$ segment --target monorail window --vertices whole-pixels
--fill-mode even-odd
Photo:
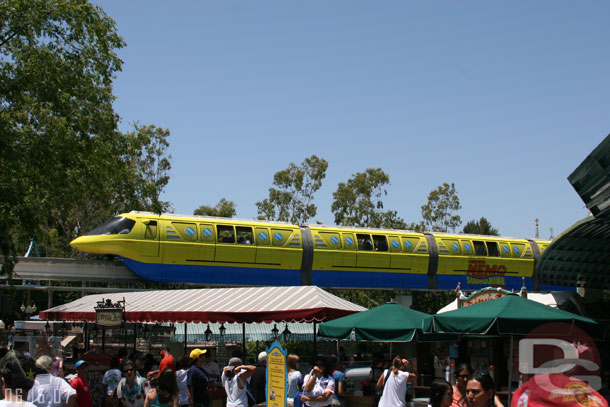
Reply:
[[[357,234],[358,246],[358,250],[368,251],[372,251],[373,249],[373,243],[369,234]]]
[[[473,241],[473,243],[475,251],[475,255],[478,256],[487,256],[487,250],[485,244],[485,242],[479,241]]]
[[[375,251],[388,251],[388,245],[386,236],[378,235],[373,235],[374,247]]]
[[[157,233],[157,221],[150,221],[145,223],[145,239],[156,239]]]
[[[252,245],[254,240],[253,239],[253,235],[252,228],[250,227],[243,227],[237,226],[236,229],[237,239],[237,243],[239,244],[248,245]]]
[[[487,248],[488,256],[495,257],[500,257],[500,254],[497,242],[486,242],[487,246]]]
[[[84,235],[100,235],[123,234],[128,234],[133,228],[135,224],[135,221],[124,217],[116,217],[108,222],[95,228]]]
[[[233,226],[219,225],[217,225],[217,230],[218,242],[221,243],[235,243],[235,232]]]

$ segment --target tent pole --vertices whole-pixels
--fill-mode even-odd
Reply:
[[[184,321],[184,354],[187,355],[187,323],[188,322]]]
[[[508,372],[509,370],[508,381],[508,403],[507,405],[511,406],[511,388],[512,380],[511,380],[513,364],[513,345],[514,335],[510,335],[510,339],[509,358],[509,367]]]
[[[317,355],[317,337],[316,322],[314,319],[313,324],[313,328],[314,346],[314,355]]]
[[[246,325],[244,321],[242,324],[242,359],[246,364]]]

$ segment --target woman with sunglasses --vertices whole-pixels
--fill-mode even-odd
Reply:
[[[484,372],[476,372],[468,382],[466,390],[466,397],[468,401],[468,405],[471,407],[503,407],[503,405],[495,394],[495,383],[489,374]]]
[[[466,398],[466,389],[468,381],[472,373],[472,369],[468,363],[460,363],[457,367],[454,372],[455,380],[455,384],[453,387],[453,398],[452,407],[464,407],[468,406],[468,402]]]
[[[148,392],[151,388],[148,380],[140,376],[135,369],[135,366],[133,362],[129,360],[124,360],[121,366],[121,370],[123,377],[117,387],[117,396],[120,400],[123,407],[143,407],[146,396]]]

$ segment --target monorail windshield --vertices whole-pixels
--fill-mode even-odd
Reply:
[[[96,228],[85,234],[86,236],[93,235],[101,235],[122,234],[126,234],[130,232],[135,225],[135,221],[124,217],[115,217],[110,221]]]

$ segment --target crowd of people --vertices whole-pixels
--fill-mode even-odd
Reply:
[[[140,353],[115,355],[101,380],[104,396],[103,407],[211,407],[211,393],[216,387],[224,389],[227,407],[248,407],[266,402],[266,352],[259,353],[257,364],[246,365],[239,357],[232,357],[222,370],[206,349],[195,349],[176,361],[167,347],[160,350],[161,359],[157,365],[148,357]],[[93,407],[91,386],[88,376],[89,362],[79,359],[74,366],[77,373],[64,377],[51,357],[44,355],[34,360],[18,350],[12,350],[0,358],[3,396],[0,407]],[[287,400],[295,407],[341,407],[346,405],[347,390],[345,375],[345,359],[340,353],[329,357],[320,355],[313,358],[311,370],[301,373],[299,356],[294,354],[287,355]],[[430,388],[430,407],[504,407],[495,393],[493,379],[487,374],[473,371],[467,364],[460,364],[455,370],[455,386],[443,380],[434,381]],[[371,370],[378,396],[376,400],[379,407],[405,407],[410,399],[408,384],[415,382],[417,376],[407,359],[397,355],[386,369],[383,363]]]

